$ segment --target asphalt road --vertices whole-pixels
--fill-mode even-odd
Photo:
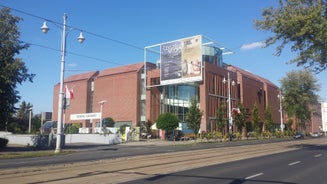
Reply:
[[[66,145],[65,150],[72,150],[74,153],[66,155],[45,157],[31,158],[5,159],[0,160],[0,169],[7,168],[5,169],[11,168],[52,165],[55,164],[69,164],[78,162],[93,161],[107,159],[112,159],[124,157],[128,157],[142,155],[149,155],[154,154],[175,152],[180,151],[195,150],[216,148],[225,147],[231,147],[247,145],[251,145],[274,142],[295,141],[292,139],[273,139],[269,140],[261,140],[239,141],[219,143],[209,143],[193,144],[190,142],[165,142],[167,141],[138,142],[116,145],[109,145],[87,144],[74,144]]]
[[[140,183],[144,184],[149,183],[177,183],[181,184],[204,183],[208,184],[212,183],[227,184],[258,184],[256,183],[265,184],[323,184],[327,183],[326,173],[327,163],[327,145],[303,145],[303,148],[297,150],[265,156],[248,159],[232,162],[193,169],[180,172],[165,174],[139,180],[127,182],[126,183],[131,183],[136,184]]]
[[[29,161],[24,162],[27,159],[10,160],[19,163],[16,168],[6,168],[0,169],[0,181],[4,183],[79,183],[121,183],[125,182],[136,183],[198,183],[202,182],[209,183],[229,183],[233,184],[244,183],[324,183],[324,168],[326,168],[326,157],[327,159],[326,147],[327,137],[316,139],[310,139],[286,141],[271,143],[248,142],[247,145],[238,143],[218,144],[201,144],[200,146],[184,145],[148,145],[148,148],[140,145],[119,145],[117,150],[116,147],[98,146],[85,148],[73,155],[81,159],[82,155],[97,158],[102,157],[106,159],[101,159],[89,161],[79,162],[70,161],[63,164],[52,162],[52,164],[33,166],[29,167],[25,164],[32,163],[36,164],[37,160]],[[58,157],[38,158],[41,163],[48,159],[52,160],[70,158],[65,156]],[[127,151],[136,151],[130,156],[119,156],[119,153],[125,153]],[[157,151],[161,154],[141,154],[148,152],[144,150]],[[4,160],[0,160],[1,166]]]

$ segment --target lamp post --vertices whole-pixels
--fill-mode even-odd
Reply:
[[[107,102],[106,100],[103,100],[99,102],[100,106],[100,128],[102,128],[102,116],[103,104]]]
[[[229,128],[229,140],[232,141],[232,126],[233,122],[232,115],[231,98],[231,85],[233,86],[235,85],[235,81],[233,80],[231,83],[230,74],[228,71],[228,77],[226,82],[226,80],[224,77],[223,83],[225,84],[227,81],[228,89],[228,112]]]
[[[61,145],[62,139],[61,141],[62,136],[63,118],[63,114],[64,108],[63,104],[64,94],[63,87],[64,89],[64,76],[65,64],[66,44],[66,37],[67,33],[66,28],[66,23],[67,17],[66,12],[63,17],[63,22],[61,44],[61,61],[60,80],[59,98],[58,101],[58,117],[57,132],[57,136],[55,153],[60,153],[61,151]],[[48,25],[47,27],[46,22],[44,22],[42,27],[41,28],[41,29],[43,33],[47,33],[49,30]],[[85,39],[83,36],[82,31],[78,38],[78,40],[81,44]]]
[[[282,101],[284,97],[282,95],[281,90],[280,90],[278,95],[277,96],[279,99],[279,103],[280,101],[279,105],[280,105],[279,109],[280,115],[280,128],[282,133],[284,129],[283,118]]]
[[[26,110],[30,111],[29,112],[29,127],[28,132],[31,133],[31,122],[32,112],[32,108],[30,108]]]

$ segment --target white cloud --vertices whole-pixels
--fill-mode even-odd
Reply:
[[[252,42],[254,43],[246,44],[245,44],[241,46],[241,50],[249,50],[259,48],[261,48],[265,46],[265,43],[263,42]]]
[[[77,64],[75,63],[70,63],[69,62],[68,67],[77,67]]]

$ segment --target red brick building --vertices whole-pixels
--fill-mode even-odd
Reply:
[[[211,131],[215,129],[215,120],[216,112],[221,101],[227,100],[228,94],[227,84],[222,83],[230,72],[230,79],[234,81],[235,85],[231,87],[231,93],[232,107],[236,107],[239,102],[243,103],[250,113],[255,103],[258,107],[260,117],[263,118],[265,108],[269,103],[276,127],[279,124],[280,116],[279,112],[278,87],[269,81],[232,65],[228,65],[227,68],[222,68],[210,63],[204,62],[204,77],[203,81],[195,84],[187,84],[160,86],[160,70],[156,69],[156,65],[149,63],[147,65],[150,69],[147,73],[147,80],[149,85],[145,93],[143,89],[143,70],[144,62],[115,68],[106,69],[100,72],[92,72],[71,76],[65,79],[65,84],[69,89],[73,89],[74,98],[70,102],[70,106],[65,111],[65,123],[83,123],[83,127],[94,127],[96,121],[92,123],[88,120],[82,120],[74,121],[70,120],[70,114],[79,114],[96,112],[100,112],[100,106],[99,102],[105,100],[102,113],[104,117],[111,117],[119,124],[125,124],[133,126],[139,126],[141,122],[149,120],[154,123],[161,112],[174,112],[180,117],[181,121],[185,120],[187,110],[182,108],[187,108],[189,99],[197,94],[200,105],[200,109],[204,112],[201,124],[201,130],[207,131]],[[179,93],[178,89],[184,89],[191,92],[185,95],[186,99],[182,99],[171,97],[163,98],[164,93]],[[53,102],[53,120],[56,120],[58,110],[58,95],[54,95]],[[58,94],[59,88],[59,83],[54,88],[54,94]],[[175,107],[170,104],[178,104]]]
[[[93,112],[92,106],[93,102],[93,85],[95,77],[99,75],[99,71],[93,71],[95,72],[90,72],[71,76],[65,79],[65,81],[64,86],[68,88],[73,91],[73,95],[74,95],[73,99],[70,100],[69,107],[64,111],[63,122],[66,123],[72,122],[70,120],[70,114],[77,114],[89,112]],[[54,88],[53,104],[53,108],[52,119],[56,121],[57,121],[58,113],[58,106],[59,88],[59,84],[56,84]],[[82,126],[89,126],[88,121],[78,121],[84,125]]]
[[[250,113],[255,103],[257,105],[262,122],[263,122],[265,108],[269,105],[271,110],[276,129],[280,127],[279,99],[277,97],[279,91],[278,87],[268,80],[232,65],[226,65],[222,60],[222,50],[218,48],[209,46],[202,46],[202,60],[201,67],[197,67],[201,72],[201,80],[181,82],[170,84],[161,84],[161,63],[144,62],[113,68],[71,76],[65,79],[65,85],[74,90],[74,97],[70,102],[69,108],[65,110],[65,123],[82,123],[84,127],[92,127],[99,126],[100,119],[90,120],[70,120],[70,115],[75,114],[92,113],[101,111],[99,102],[104,101],[102,108],[102,117],[110,117],[114,119],[117,127],[126,124],[134,127],[142,125],[146,120],[154,124],[160,113],[169,112],[176,114],[183,123],[185,121],[191,98],[196,98],[203,113],[200,130],[203,131],[212,131],[216,129],[216,113],[220,104],[227,101],[230,93],[231,104],[232,108],[237,108],[238,103],[242,103]],[[54,87],[53,110],[53,120],[57,120],[58,104],[58,99],[59,83]],[[228,90],[228,84],[225,82],[229,75],[230,91]]]

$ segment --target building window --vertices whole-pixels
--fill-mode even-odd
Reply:
[[[145,79],[142,78],[141,81],[141,88],[140,86],[141,90],[141,95],[145,95],[146,92],[145,87]]]
[[[161,108],[161,113],[174,113],[181,121],[185,121],[187,112],[189,111],[189,108],[191,100],[194,96],[198,101],[199,99],[199,88],[198,84],[194,83],[195,84],[187,84],[173,85],[165,86],[162,95],[163,96],[161,104],[162,104]]]
[[[145,116],[145,100],[141,100],[140,109],[140,114],[141,116]]]
[[[218,48],[210,46],[202,46],[202,57],[203,61],[208,62],[212,64],[214,64],[219,67],[222,67],[223,63],[222,58],[222,50]]]
[[[93,112],[93,107],[94,109],[93,105],[94,99],[94,82],[93,79],[90,83],[90,87],[89,100],[89,112]]]

